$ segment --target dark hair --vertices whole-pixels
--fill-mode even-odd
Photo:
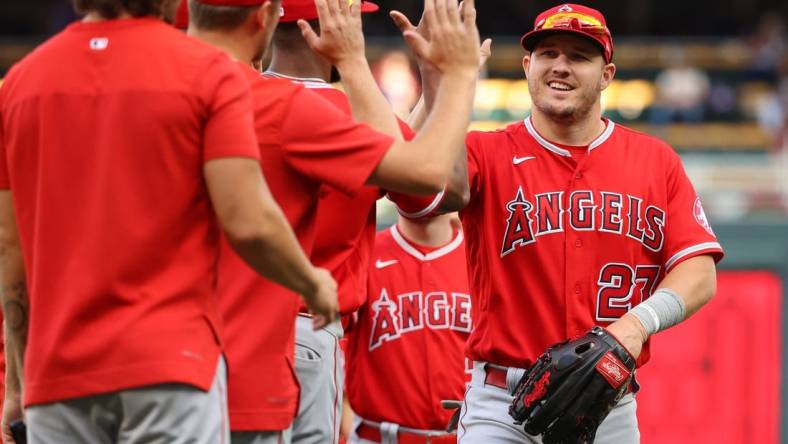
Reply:
[[[282,50],[292,50],[299,49],[307,45],[302,35],[301,31],[296,22],[289,22],[285,23],[279,23],[279,24],[273,36],[272,43]],[[319,31],[319,22],[317,19],[314,20],[307,21],[314,30]]]
[[[154,16],[161,17],[167,4],[173,2],[173,0],[73,0],[74,7],[78,13],[85,14],[92,12],[96,12],[106,19],[115,19],[125,12],[134,17]]]
[[[200,29],[214,31],[232,30],[241,25],[249,16],[253,11],[259,8],[259,6],[221,6],[205,4],[197,0],[189,0],[189,14],[190,22]]]

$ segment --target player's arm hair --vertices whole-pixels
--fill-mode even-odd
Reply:
[[[0,195],[0,295],[4,319],[3,323],[5,343],[6,373],[5,378],[7,396],[19,396],[22,390],[23,360],[27,342],[29,323],[29,298],[25,274],[25,270],[13,207],[13,198],[11,190],[1,190]]]
[[[273,198],[263,177],[258,160],[243,158],[222,158],[207,162],[204,166],[204,174],[213,206],[228,241],[239,256],[252,268],[262,276],[302,295],[314,295],[317,284],[314,269],[299,244],[282,211]]]
[[[635,307],[620,319],[608,327],[619,339],[627,342],[636,341],[645,342],[649,336],[684,321],[710,301],[716,292],[716,268],[714,260],[711,255],[700,255],[681,262],[672,269],[659,284],[653,296]]]
[[[464,73],[444,75],[439,87],[434,108],[430,113],[423,127],[411,142],[396,141],[385,155],[369,179],[368,184],[380,186],[389,190],[410,194],[431,194],[443,191],[453,173],[455,163],[460,156],[465,156],[465,134],[468,128],[475,89],[475,76]]]
[[[468,182],[467,161],[467,156],[465,146],[463,144],[462,154],[458,158],[455,163],[444,192],[443,198],[437,208],[435,212],[439,214],[443,214],[460,211],[466,207],[470,200],[470,187]]]
[[[700,255],[688,259],[676,265],[659,284],[658,288],[670,289],[680,296],[685,306],[685,320],[691,316],[712,299],[716,292],[717,285],[716,276],[716,267],[713,257],[709,255]]]

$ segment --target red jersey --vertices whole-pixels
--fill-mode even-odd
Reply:
[[[367,272],[376,230],[376,201],[386,193],[378,187],[365,185],[353,198],[329,187],[322,188],[320,202],[318,206],[317,233],[311,257],[315,265],[329,270],[338,283],[338,298],[341,313],[345,315],[356,311],[363,303],[366,297]],[[302,79],[285,76],[269,71],[265,75],[290,80],[300,84],[326,99],[349,116],[353,115],[346,94],[319,79]],[[444,193],[433,196],[410,196],[392,193],[392,199],[396,205],[408,208],[413,212],[427,214],[437,207]],[[411,140],[416,134],[400,119],[399,124],[404,140]]]
[[[605,131],[590,144],[587,155],[573,158],[570,151],[548,141],[537,133],[529,119],[496,132],[470,132],[467,138],[468,166],[471,200],[461,214],[467,240],[471,289],[479,315],[467,349],[470,358],[506,366],[527,367],[551,344],[582,334],[595,325],[609,325],[651,294],[660,280],[677,264],[696,255],[710,254],[719,261],[724,253],[706,219],[699,199],[686,175],[678,155],[662,141],[607,121]],[[650,352],[646,343],[638,364],[646,363]]]
[[[30,297],[30,326],[24,370],[26,406],[162,383],[180,382],[209,390],[220,351],[219,314],[215,294],[216,264],[220,234],[202,173],[204,162],[224,156],[259,158],[253,130],[249,86],[235,64],[221,52],[189,37],[156,19],[144,18],[73,24],[35,50],[11,70],[0,91],[0,187],[12,190]]]
[[[390,138],[354,122],[328,102],[300,85],[285,80],[265,78],[250,68],[244,67],[252,86],[256,128],[260,145],[261,162],[266,180],[274,197],[280,205],[306,253],[310,254],[315,238],[315,225],[319,188],[325,184],[351,196],[359,192],[393,142]],[[232,431],[281,430],[289,426],[296,414],[299,393],[297,380],[293,370],[295,326],[300,300],[295,294],[261,277],[243,262],[225,242],[220,261],[219,295],[225,324],[229,373],[229,410]]]
[[[441,407],[440,400],[462,399],[468,380],[463,349],[472,327],[471,300],[465,268],[466,260],[462,232],[458,232],[453,240],[444,247],[425,254],[404,239],[395,226],[377,234],[373,254],[375,264],[369,275],[368,300],[359,311],[357,324],[348,336],[347,353],[347,392],[354,412],[365,419],[377,422],[390,422],[417,429],[440,430],[446,427],[452,412]]]

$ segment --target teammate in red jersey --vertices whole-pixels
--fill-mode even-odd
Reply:
[[[512,391],[523,372],[549,345],[580,335],[596,325],[604,326],[628,348],[642,366],[648,359],[648,336],[690,317],[712,297],[716,288],[715,263],[724,256],[677,154],[662,141],[615,124],[601,115],[600,94],[614,78],[613,43],[601,12],[579,5],[564,3],[538,15],[533,28],[521,41],[528,53],[522,60],[533,104],[532,114],[523,121],[496,132],[471,132],[467,139],[467,172],[451,183],[464,185],[452,193],[466,195],[464,206],[446,206],[443,210],[462,210],[461,216],[467,238],[470,286],[478,312],[466,352],[474,361],[472,383],[466,395],[458,435],[461,444],[500,442],[539,442],[539,437],[527,436],[508,414]],[[633,443],[639,440],[634,397],[630,393],[615,407],[596,433],[596,443]],[[410,23],[401,22],[403,29],[414,29]]]
[[[314,262],[329,270],[337,280],[341,314],[348,315],[356,311],[366,298],[366,282],[376,227],[375,202],[387,193],[378,186],[366,186],[352,197],[329,187],[322,188],[317,219],[317,233],[311,257]],[[293,423],[293,441],[301,443],[337,442],[341,415],[344,356],[338,344],[344,330],[338,323],[317,331],[311,330],[308,317],[300,316],[296,322],[296,345],[295,366],[301,390],[298,416]],[[347,95],[329,84],[334,69],[331,62],[310,47],[297,24],[297,20],[308,20],[313,28],[319,28],[318,11],[313,0],[284,0],[280,25],[274,33],[271,64],[265,74],[270,77],[287,79],[301,84],[330,101],[348,115],[352,115],[352,108]],[[435,195],[422,197],[391,193],[399,206],[409,208],[415,213],[427,214],[436,208],[443,195],[442,191]],[[398,121],[400,130],[405,140],[411,140],[415,134],[404,122]],[[377,5],[367,1],[360,3],[360,10],[365,13],[378,11]],[[382,106],[387,106],[375,84],[367,86],[374,89]],[[358,40],[363,43],[359,22],[355,22]],[[350,77],[348,86],[352,98],[355,87]],[[363,108],[355,95],[356,109]]]
[[[361,443],[395,442],[416,439],[420,442],[443,443],[456,442],[456,435],[444,431],[453,412],[442,408],[440,401],[462,399],[469,377],[465,363],[464,346],[472,328],[471,301],[465,269],[466,260],[462,232],[452,224],[453,215],[447,215],[413,221],[400,216],[398,223],[377,235],[373,252],[374,264],[369,274],[368,299],[357,314],[357,319],[347,341],[348,367],[347,392],[357,425],[349,441]]]
[[[327,273],[311,266],[265,186],[259,165],[248,84],[236,65],[225,54],[172,29],[159,19],[163,1],[120,2],[81,0],[75,3],[86,16],[36,49],[10,71],[0,91],[0,248],[9,382],[3,414],[4,441],[13,443],[7,424],[20,417],[23,388],[29,442],[130,442],[178,439],[211,444],[228,441],[225,367],[221,356],[221,324],[215,289],[221,227],[232,246],[255,270],[305,295],[313,307],[330,322],[336,312],[334,282]]]
[[[434,192],[442,189],[459,152],[445,137],[463,140],[468,118],[456,109],[470,110],[473,88],[473,67],[478,61],[478,54],[467,54],[467,48],[477,46],[478,37],[473,20],[473,2],[467,3],[464,24],[453,2],[429,0],[430,8],[438,11],[449,24],[432,44],[424,47],[426,56],[447,72],[447,82],[440,86],[444,93],[432,119],[411,142],[397,141],[353,122],[349,116],[312,92],[289,81],[263,78],[248,69],[247,74],[253,85],[257,127],[263,164],[274,195],[284,208],[306,251],[311,251],[315,234],[313,227],[319,186],[323,183],[350,195],[359,191],[364,184],[381,186],[407,193]],[[289,439],[288,428],[294,415],[298,396],[298,386],[292,375],[294,318],[298,308],[295,298],[287,299],[280,289],[252,275],[230,255],[223,255],[219,284],[226,324],[230,375],[230,415],[234,442],[263,442]],[[249,63],[259,56],[279,16],[279,2],[257,2],[257,6],[239,7],[231,0],[202,0],[190,4],[191,34],[223,48],[241,62]],[[342,36],[331,34],[311,37],[329,54],[335,58],[337,67],[353,86],[372,127],[397,127],[391,111],[380,109],[381,100],[366,97],[374,84],[364,57],[363,44],[346,49]],[[317,6],[333,16],[358,17],[358,6],[319,0]],[[239,17],[236,23],[220,20],[236,13]],[[253,296],[257,293],[268,294],[267,302],[259,301]],[[260,313],[266,313],[266,323],[259,323]]]

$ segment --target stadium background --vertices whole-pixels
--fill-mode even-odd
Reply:
[[[718,296],[692,320],[657,337],[653,361],[639,374],[643,390],[638,400],[644,444],[788,442],[788,388],[783,382],[788,357],[783,340],[786,335],[784,293],[788,279],[788,63],[786,29],[788,25],[788,1],[633,0],[584,2],[603,11],[614,34],[617,79],[603,95],[605,114],[618,122],[664,138],[681,153],[689,174],[704,201],[706,212],[728,254],[720,268]],[[473,126],[482,129],[496,128],[526,116],[531,107],[520,65],[522,54],[517,37],[527,30],[537,13],[557,3],[552,1],[478,0],[480,33],[494,39],[493,54],[479,84]],[[75,19],[69,0],[0,1],[0,75],[43,40]],[[379,83],[397,111],[404,114],[418,97],[418,76],[394,27],[384,12],[365,17],[369,56]],[[421,0],[380,0],[382,10],[400,9],[417,21]],[[391,224],[395,217],[390,207],[380,205],[381,225]]]

